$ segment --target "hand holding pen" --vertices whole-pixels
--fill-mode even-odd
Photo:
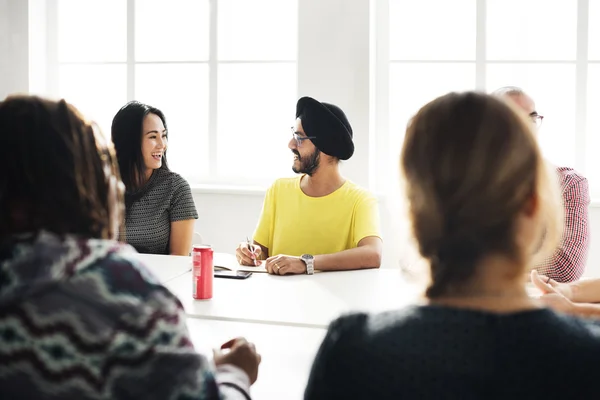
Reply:
[[[263,262],[257,258],[261,255],[261,247],[255,244],[252,244],[249,238],[247,237],[245,242],[241,242],[238,246],[236,250],[236,258],[239,264],[247,266],[257,266]]]

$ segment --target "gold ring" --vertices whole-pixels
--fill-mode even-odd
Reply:
[[[278,271],[280,268],[281,267],[277,265],[279,264],[275,263],[275,265],[277,268]]]

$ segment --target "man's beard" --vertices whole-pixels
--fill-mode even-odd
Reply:
[[[297,150],[291,150],[298,158],[299,164],[300,162],[300,167],[297,168],[293,165],[292,170],[298,174],[306,174],[312,176],[316,171],[319,166],[320,162],[320,152],[317,148],[313,153],[302,158]]]

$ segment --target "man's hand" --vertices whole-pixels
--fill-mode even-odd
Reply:
[[[260,255],[262,250],[261,247],[255,244],[251,244],[250,246],[252,250],[248,249],[248,242],[241,242],[236,249],[236,258],[238,262],[242,265],[249,266],[259,266],[262,262],[258,258]]]
[[[571,287],[569,284],[556,282],[556,281],[544,275],[540,275],[536,270],[531,270],[531,281],[544,295],[547,294],[556,293],[561,295],[570,301],[573,297],[573,292]]]
[[[547,307],[551,308],[556,311],[564,313],[576,315],[577,308],[576,304],[572,302],[568,299],[561,295],[557,293],[552,293],[541,296],[540,299]]]
[[[258,372],[258,368],[261,361],[261,356],[256,351],[254,344],[249,342],[244,338],[235,338],[223,344],[220,350],[214,350],[214,361],[216,366],[228,364],[233,365],[243,370],[248,376],[252,385],[257,380]]]
[[[544,294],[539,298],[544,304],[556,311],[575,315],[577,306],[570,299],[572,296],[572,290],[569,284],[559,283],[543,275],[539,275],[537,271],[533,270],[531,273],[531,282]]]
[[[283,275],[292,274],[302,274],[306,273],[306,264],[302,261],[300,257],[289,256],[285,255],[276,255],[278,256],[269,257],[266,261],[265,268],[269,274]]]

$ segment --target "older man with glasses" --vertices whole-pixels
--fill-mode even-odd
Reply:
[[[266,270],[272,274],[311,274],[316,270],[344,270],[380,267],[382,248],[377,200],[372,194],[342,176],[339,167],[340,160],[347,160],[353,155],[354,149],[352,128],[344,112],[335,105],[318,101],[309,97],[303,97],[297,102],[296,118],[288,146],[293,155],[292,169],[299,177],[278,179],[267,191],[262,211],[252,242],[242,242],[236,249],[237,260],[243,265],[258,266],[264,262]]]
[[[587,179],[573,169],[566,167],[556,167],[561,189],[565,211],[565,221],[562,242],[551,257],[535,268],[548,279],[552,279],[558,282],[570,282],[579,279],[584,273],[589,244],[588,206],[590,202],[588,184]],[[541,127],[544,117],[538,113],[533,99],[519,87],[509,86],[495,90],[493,94],[511,100],[530,117],[537,130]]]

